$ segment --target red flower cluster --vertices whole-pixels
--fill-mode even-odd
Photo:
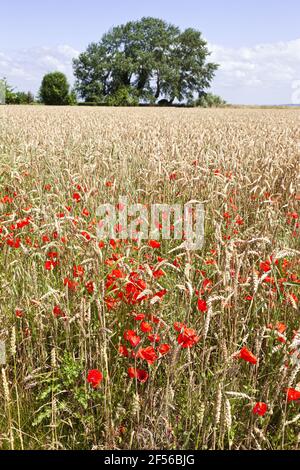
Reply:
[[[197,344],[199,340],[199,338],[196,333],[194,329],[188,328],[184,326],[183,326],[182,330],[177,339],[179,345],[183,348],[190,348]]]

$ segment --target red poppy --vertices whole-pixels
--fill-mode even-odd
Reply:
[[[90,213],[85,207],[82,211],[82,215],[87,217],[91,214]]]
[[[73,196],[73,200],[76,200],[74,201],[79,202],[81,199],[81,197],[79,193],[74,193]]]
[[[204,313],[207,312],[208,307],[207,306],[207,302],[204,300],[200,298],[199,298],[197,303],[197,307],[199,311]]]
[[[136,332],[132,330],[128,330],[124,332],[124,336],[123,334],[125,340],[129,341],[132,347],[136,347],[140,343],[141,339],[136,333]]]
[[[42,238],[43,243],[45,244],[50,242],[50,239],[47,235],[43,235]]]
[[[44,266],[47,271],[51,271],[52,270],[56,267],[58,263],[54,261],[50,260],[47,260],[44,265]]]
[[[194,330],[190,328],[184,328],[183,332],[179,335],[177,340],[179,345],[183,348],[190,348],[199,342],[199,338]]]
[[[271,264],[269,260],[268,260],[264,262],[261,262],[260,264],[260,268],[264,273],[265,271],[265,273],[270,271],[271,269]]]
[[[157,359],[158,357],[156,354],[155,349],[151,346],[148,347],[140,349],[139,350],[136,356],[138,358],[140,358],[148,362],[148,364],[152,365]]]
[[[144,320],[141,324],[141,328],[142,332],[146,333],[150,333],[152,331],[152,327],[148,322],[144,322]]]
[[[155,240],[151,240],[148,242],[148,246],[154,249],[156,249],[160,248],[161,244],[157,241]]]
[[[128,357],[129,355],[129,353],[127,347],[124,345],[120,344],[118,350],[119,354],[124,357]]]
[[[161,277],[165,276],[165,273],[160,269],[158,270],[154,270],[153,273],[153,277],[157,279],[159,279]]]
[[[64,285],[68,287],[70,290],[75,291],[77,286],[77,283],[76,282],[69,279],[70,278],[65,278],[64,281]]]
[[[245,361],[255,365],[257,364],[257,359],[251,351],[250,351],[245,347],[243,347],[239,353],[237,357],[241,359],[245,360]]]
[[[157,292],[156,292],[153,297],[159,297],[161,299],[167,294],[167,290],[165,289],[162,290]]]
[[[276,330],[280,333],[282,334],[286,331],[287,327],[284,323],[280,322],[278,322],[276,326]]]
[[[284,391],[286,392],[287,400],[288,402],[299,401],[300,399],[300,391],[297,390],[293,388],[288,388]]]
[[[87,241],[90,241],[91,240],[91,236],[88,232],[84,231],[82,231],[81,234]]]
[[[160,342],[160,336],[157,334],[153,334],[148,336],[148,340],[152,343],[153,343],[157,342],[156,343]]]
[[[90,282],[87,282],[85,286],[88,292],[91,294],[94,292],[95,288],[94,282],[92,281],[88,281]]]
[[[83,267],[78,265],[79,266],[74,265],[73,268],[73,275],[75,278],[82,277],[84,274],[84,269]]]
[[[61,317],[65,317],[65,315],[61,308],[58,306],[54,306],[53,310],[53,314],[56,318]]]
[[[136,368],[131,367],[129,368],[128,369],[128,374],[130,378],[136,378],[139,382],[144,383],[146,382],[149,376],[149,374],[145,371],[140,369],[136,369]]]
[[[135,314],[134,320],[137,321],[141,321],[145,319],[145,314],[137,314],[136,316]]]
[[[266,413],[268,409],[268,408],[267,404],[262,402],[257,402],[259,403],[256,403],[252,411],[254,415],[264,416]]]
[[[167,354],[170,350],[170,346],[167,344],[161,344],[158,348],[159,353],[162,355],[163,355]]]
[[[87,377],[87,382],[95,389],[97,389],[103,379],[103,375],[99,370],[95,369],[93,370],[89,370]]]
[[[174,325],[174,329],[178,332],[180,332],[185,328],[187,327],[182,323],[180,322],[175,322]]]
[[[20,309],[16,309],[15,313],[17,318],[22,318],[23,316],[23,311]]]

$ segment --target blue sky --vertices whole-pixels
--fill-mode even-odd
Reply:
[[[299,25],[300,5],[299,0],[206,0],[153,0],[149,1],[125,0],[98,1],[94,0],[44,0],[40,2],[36,0],[2,0],[0,6],[0,76],[6,76],[13,85],[21,89],[37,91],[42,75],[49,71],[57,69],[64,71],[72,82],[72,71],[71,60],[92,41],[97,41],[111,26],[144,16],[153,16],[162,18],[183,28],[192,27],[199,29],[209,43],[213,59],[221,65],[213,85],[213,91],[221,95],[230,102],[236,103],[255,104],[289,103],[300,97],[300,33]]]

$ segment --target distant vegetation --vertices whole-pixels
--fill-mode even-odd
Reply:
[[[47,105],[71,105],[76,103],[76,98],[73,93],[70,93],[70,86],[66,77],[62,72],[56,72],[50,73],[44,76],[41,86],[40,90],[39,95],[41,102]]]
[[[30,91],[26,92],[20,91],[15,91],[15,89],[9,85],[6,79],[5,78],[1,81],[4,83],[5,95],[5,100],[6,104],[32,104],[34,101],[34,96]]]
[[[76,79],[76,89],[81,99],[87,102],[118,106],[129,105],[137,105],[142,103],[170,105],[174,103],[187,103],[201,97],[204,91],[209,87],[219,65],[206,61],[210,54],[206,42],[199,31],[191,28],[181,31],[178,27],[159,19],[149,17],[112,28],[108,33],[104,34],[100,42],[90,44],[85,52],[81,53],[78,59],[74,59],[74,72]]]
[[[227,104],[223,99],[208,92],[218,66],[217,64],[207,61],[210,53],[200,31],[190,28],[182,31],[176,26],[156,18],[147,17],[137,21],[133,21],[114,27],[103,35],[99,43],[91,43],[86,50],[73,60],[75,80],[75,89],[70,91],[70,85],[65,74],[59,71],[48,73],[43,77],[36,103],[48,105],[76,105],[78,100],[80,105],[124,106],[155,105],[162,106],[221,107]],[[36,101],[32,92],[16,92],[5,80],[6,104],[31,104]]]

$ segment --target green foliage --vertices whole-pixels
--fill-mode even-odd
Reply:
[[[2,81],[4,85],[5,93],[5,103],[8,104],[30,104],[34,103],[34,95],[30,92],[16,92],[13,87],[9,85],[5,77]]]
[[[119,88],[113,93],[107,97],[106,104],[109,106],[137,106],[138,104],[138,97],[133,95],[135,94],[133,92],[132,94],[132,89],[128,86],[123,86]]]
[[[73,61],[76,79],[76,88],[81,97],[89,102],[121,103],[126,102],[128,94],[129,101],[154,103],[158,100],[165,99],[171,104],[176,100],[181,102],[192,98],[195,93],[200,93],[205,89],[209,87],[218,65],[206,62],[209,55],[206,42],[202,37],[200,32],[191,28],[181,32],[179,28],[160,19],[148,17],[137,21],[133,21],[113,28],[103,36],[100,42],[90,44],[85,52]]]
[[[226,101],[223,100],[220,96],[212,94],[213,93],[206,93],[208,94],[203,94],[195,103],[196,106],[207,108],[214,107],[221,107],[226,105]]]
[[[91,397],[91,392],[85,386],[82,376],[83,365],[81,361],[76,360],[72,354],[65,352],[57,366],[41,377],[40,378],[40,389],[37,397],[37,401],[39,406],[33,422],[33,427],[44,426],[48,426],[52,427],[61,426],[67,429],[72,429],[75,422],[77,427],[77,432],[84,434],[84,430],[90,419],[87,415],[85,419],[85,412],[88,408]],[[101,394],[98,394],[99,400],[102,401]]]
[[[78,105],[77,104],[77,98],[76,91],[73,89],[72,89],[70,94],[69,95],[68,104],[72,106]]]
[[[61,72],[54,72],[46,75],[43,78],[39,94],[41,100],[43,104],[50,105],[66,105],[70,104],[70,97],[69,92],[70,86],[65,75]]]

